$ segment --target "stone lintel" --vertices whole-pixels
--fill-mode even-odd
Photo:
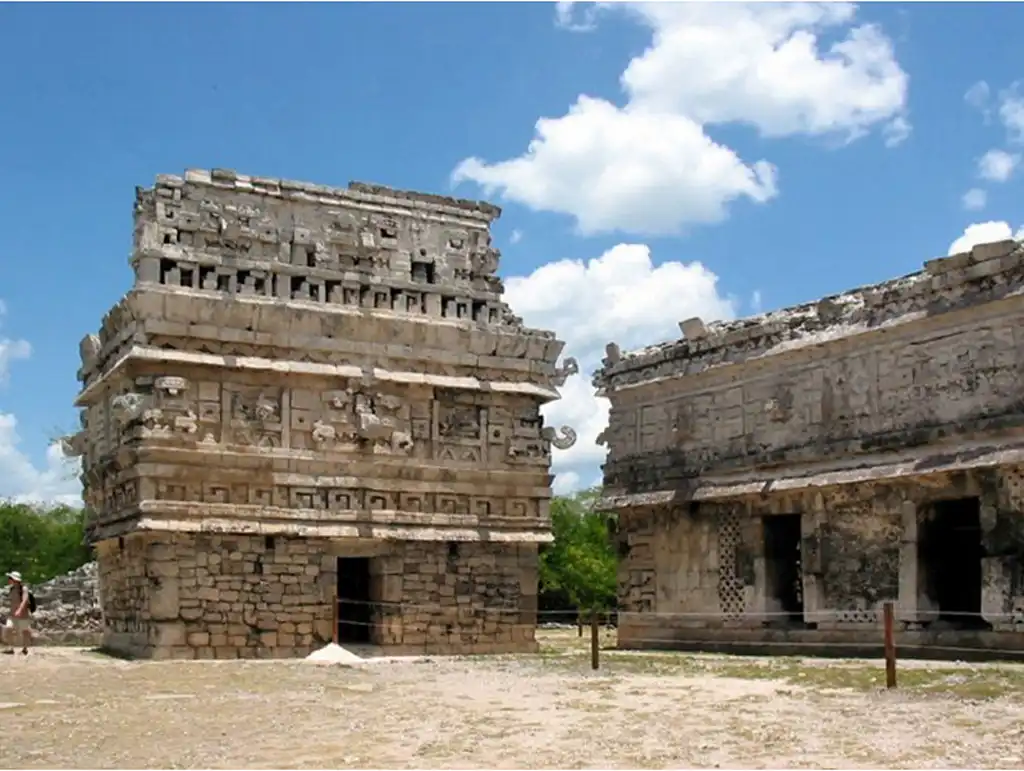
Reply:
[[[368,539],[376,541],[461,542],[479,542],[541,544],[553,542],[553,535],[540,529],[528,529],[506,530],[478,527],[411,526],[400,524],[347,523],[343,522],[298,522],[276,521],[267,517],[261,520],[241,519],[234,516],[188,516],[175,516],[176,512],[167,511],[166,502],[160,502],[162,508],[171,516],[161,516],[145,512],[138,518],[122,519],[110,524],[98,523],[93,530],[93,541],[97,542],[141,531],[157,532],[208,533],[243,535],[275,535],[311,538]]]
[[[452,464],[411,458],[380,456],[360,457],[339,453],[312,458],[308,452],[275,448],[261,453],[232,452],[203,447],[189,448],[143,446],[134,451],[131,461],[125,460],[125,470],[116,476],[117,480],[145,479],[175,481],[191,476],[198,481],[206,481],[204,472],[210,472],[208,481],[216,483],[259,483],[305,487],[363,488],[384,491],[420,493],[465,494],[481,497],[505,497],[547,499],[551,497],[547,468],[530,466],[519,471],[473,467],[459,468],[457,481],[451,478]],[[304,464],[332,463],[345,467],[347,474],[302,473],[296,470]]]
[[[322,377],[359,379],[368,374],[380,381],[460,390],[503,393],[533,397],[545,402],[560,399],[557,389],[530,383],[482,381],[474,377],[455,377],[423,374],[412,372],[394,372],[376,367],[366,373],[362,367],[276,360],[259,357],[241,357],[156,349],[142,346],[135,346],[91,384],[82,390],[75,401],[75,406],[81,407],[90,405],[129,361],[155,362],[179,365],[215,367],[230,370],[273,372],[282,375],[306,375]]]
[[[297,196],[304,195],[323,205],[356,207],[361,204],[372,207],[372,210],[393,211],[409,214],[413,211],[462,218],[485,226],[500,217],[501,207],[482,201],[457,198],[397,189],[382,185],[353,181],[345,188],[293,180],[268,178],[243,174],[224,169],[186,169],[183,176],[173,175],[158,175],[154,187],[180,188],[186,184],[234,189],[242,193],[278,197],[290,193]]]
[[[850,459],[859,463],[858,468],[804,469],[802,473],[791,469],[784,475],[763,473],[762,477],[752,479],[748,476],[739,478],[705,476],[694,480],[690,487],[638,493],[608,493],[598,503],[599,508],[622,509],[683,503],[691,501],[709,501],[862,483],[903,482],[914,480],[927,485],[938,476],[951,472],[1024,463],[1024,446],[979,446],[975,443],[937,450],[933,446],[929,454],[904,455],[899,461],[884,462],[881,457]]]

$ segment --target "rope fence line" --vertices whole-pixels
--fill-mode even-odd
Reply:
[[[404,611],[437,613],[441,623],[466,619],[480,620],[497,617],[506,629],[526,628],[535,629],[546,618],[559,618],[566,627],[577,627],[581,638],[585,627],[590,627],[591,669],[600,668],[601,630],[614,615],[620,623],[625,619],[667,619],[746,622],[751,626],[711,626],[717,637],[686,636],[686,631],[695,632],[695,627],[680,627],[672,637],[628,636],[629,652],[655,652],[660,646],[665,650],[686,646],[698,649],[702,647],[742,647],[762,649],[843,649],[860,651],[875,650],[881,653],[885,663],[886,688],[896,688],[896,644],[898,623],[908,619],[898,619],[894,602],[885,602],[880,611],[853,611],[877,616],[852,622],[849,617],[851,611],[835,610],[811,611],[801,615],[783,611],[766,611],[741,614],[721,612],[654,612],[614,611],[533,610],[507,607],[478,607],[430,605],[339,598],[335,604],[335,635],[342,626],[390,629],[395,616]],[[824,631],[865,632],[878,629],[877,621],[881,621],[882,633],[874,640],[859,641],[743,638],[742,631],[814,632],[811,628],[801,628],[801,622],[840,621],[845,628],[830,628]],[[909,641],[906,646],[942,655],[958,654],[1021,657],[1024,651],[989,647],[972,647]],[[383,620],[365,621],[351,618],[345,611],[355,606],[388,611]],[[985,620],[1012,620],[1015,625],[1024,623],[1024,613],[985,614]],[[780,618],[793,619],[795,626],[767,628],[756,623]],[[981,618],[981,614],[965,612],[941,612],[941,618]],[[501,619],[511,617],[521,618],[525,613],[535,618],[528,623]],[[720,635],[729,628],[737,633],[735,639],[723,639]],[[914,615],[940,616],[939,611],[924,611]],[[577,623],[565,623],[566,618],[574,618]]]
[[[626,611],[613,609],[599,612],[604,616],[615,616],[619,618],[637,618],[641,619],[674,617],[687,619],[755,620],[761,618],[791,618],[810,622],[835,620],[854,626],[883,620],[885,607],[876,610],[860,609],[806,611],[801,614],[785,611],[749,611],[740,613],[717,611]],[[589,612],[570,609],[559,610],[554,609],[527,611],[518,607],[475,607],[434,604],[428,605],[390,601],[337,598],[338,605],[365,606],[414,611],[456,611],[468,614],[520,614],[529,612],[539,617],[575,617],[581,613],[589,616]],[[961,618],[982,618],[980,613],[928,610],[917,610],[913,616],[940,616],[944,619],[952,617]],[[1024,625],[1024,610],[1015,612],[984,613],[985,620],[1008,620]],[[848,616],[852,613],[862,614],[866,617],[876,616],[865,621],[849,621]],[[899,608],[894,608],[895,621],[915,621],[901,617]]]

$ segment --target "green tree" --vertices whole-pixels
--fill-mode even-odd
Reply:
[[[601,491],[595,488],[572,495],[555,497],[550,505],[554,542],[543,549],[540,561],[540,604],[543,610],[605,610],[614,606],[616,597],[617,558],[608,533],[608,515],[595,507]]]
[[[34,584],[48,580],[55,576],[74,570],[92,559],[91,551],[84,541],[85,511],[66,506],[47,508],[9,501],[0,503],[0,575],[13,570],[20,571],[27,583]]]

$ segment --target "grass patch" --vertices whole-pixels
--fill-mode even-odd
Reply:
[[[655,653],[606,650],[601,652],[599,672],[616,675],[639,675],[659,677],[713,677],[773,681],[811,690],[850,690],[863,692],[885,689],[884,661],[818,660],[811,662],[794,657],[758,658],[738,656],[659,652]],[[971,700],[984,700],[1012,696],[1024,697],[1024,668],[991,666],[980,667],[943,665],[933,668],[918,666],[898,670],[898,690],[909,693],[953,697]],[[559,656],[551,653],[541,658],[542,666],[566,671],[590,671],[589,652],[563,650]]]

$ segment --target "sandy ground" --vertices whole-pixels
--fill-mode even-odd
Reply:
[[[297,662],[124,662],[80,649],[36,649],[29,657],[0,657],[0,766],[11,768],[190,768],[454,768],[593,767],[1024,768],[1024,667],[901,662],[899,690],[884,691],[882,662],[751,658],[604,651],[601,670],[592,673],[584,645],[572,632],[545,632],[543,653],[537,656],[373,661],[354,667]]]

